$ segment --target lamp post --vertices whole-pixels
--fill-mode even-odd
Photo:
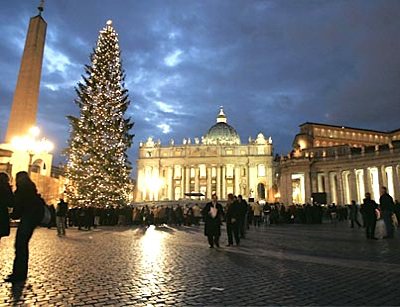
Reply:
[[[44,138],[38,139],[40,132],[39,127],[31,127],[26,135],[22,136],[17,136],[13,138],[11,143],[15,149],[21,151],[25,152],[29,155],[28,168],[28,174],[31,174],[33,159],[34,155],[45,153],[49,153],[55,146],[48,140]]]

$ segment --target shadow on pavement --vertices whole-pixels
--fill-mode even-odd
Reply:
[[[13,283],[11,289],[11,293],[13,300],[13,306],[21,305],[20,298],[21,300],[22,295],[25,285],[25,281],[21,282],[15,283]]]

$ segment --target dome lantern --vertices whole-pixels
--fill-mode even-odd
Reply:
[[[235,129],[227,123],[227,119],[222,107],[221,105],[219,113],[217,117],[217,123],[212,126],[202,140],[203,144],[210,145],[240,145],[241,141],[239,136]]]
[[[217,118],[217,123],[227,123],[227,119],[225,113],[224,115],[223,106],[220,106],[220,110],[218,115]]]

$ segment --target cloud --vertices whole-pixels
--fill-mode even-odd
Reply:
[[[171,130],[171,129],[170,125],[169,125],[165,123],[161,123],[163,124],[158,124],[157,127],[161,130],[163,134],[168,134]]]
[[[170,113],[174,112],[174,110],[172,106],[167,104],[168,103],[161,102],[163,101],[155,101],[154,103],[159,107],[161,111],[168,113]]]
[[[76,1],[59,0],[48,3],[43,15],[48,24],[48,35],[46,43],[46,58],[42,76],[38,121],[57,139],[64,140],[68,138],[68,124],[64,116],[78,112],[73,101],[75,97],[74,87],[84,72],[84,65],[90,63],[89,56],[96,42],[99,31],[110,18],[118,33],[131,103],[127,113],[134,119],[134,148],[128,153],[132,162],[136,160],[138,142],[152,136],[166,144],[170,138],[179,139],[204,135],[214,123],[220,105],[224,106],[230,124],[234,126],[243,140],[256,136],[259,131],[272,136],[276,153],[287,153],[300,123],[307,121],[322,122],[373,129],[391,130],[398,127],[400,85],[400,42],[398,38],[400,2],[367,0],[339,1],[258,1],[236,0],[233,6],[231,0],[207,1],[104,1],[99,6],[96,0]],[[5,34],[0,44],[1,85],[0,89],[1,117],[7,119],[20,62],[20,52],[24,42],[29,16],[36,14],[36,5],[22,0],[4,2],[0,16],[0,29]],[[4,131],[7,120],[1,120],[0,131]]]
[[[167,66],[172,67],[177,66],[182,60],[181,56],[183,53],[183,51],[178,49],[173,52],[169,54],[164,58],[164,62]]]

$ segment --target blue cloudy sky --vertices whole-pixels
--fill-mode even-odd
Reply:
[[[166,144],[171,137],[181,144],[183,137],[201,137],[215,121],[219,106],[223,105],[230,124],[236,128],[243,142],[261,132],[273,138],[276,153],[288,153],[299,124],[309,121],[384,130],[400,128],[399,116],[400,112],[400,0],[286,1],[218,0],[112,0],[47,0],[43,16],[48,24],[38,117],[38,124],[47,136],[56,143],[56,160],[60,162],[59,152],[65,147],[68,136],[67,115],[76,115],[78,111],[73,101],[75,97],[74,88],[84,71],[83,66],[89,63],[89,55],[97,40],[98,32],[111,18],[119,36],[131,103],[129,114],[134,119],[134,145],[129,154],[131,162],[136,161],[138,143],[150,135]],[[0,15],[0,68],[0,139],[4,138],[29,18],[36,14],[39,0],[2,1]]]

